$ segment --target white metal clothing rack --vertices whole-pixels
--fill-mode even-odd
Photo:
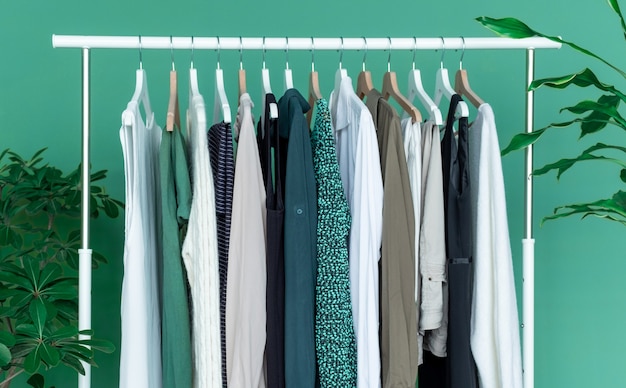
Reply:
[[[388,38],[332,38],[307,38],[223,37],[185,37],[92,36],[52,35],[52,43],[54,48],[82,48],[82,164],[81,177],[83,185],[89,185],[90,169],[90,49],[193,49],[248,50],[380,50],[495,49],[523,49],[527,51],[526,72],[526,86],[530,85],[534,77],[534,49],[560,49],[560,44],[544,38],[513,39],[505,38]],[[525,234],[522,240],[523,252],[523,312],[522,316],[524,388],[534,388],[534,244],[532,221],[533,192],[532,188],[533,150],[532,145],[526,149],[525,173]],[[81,227],[81,248],[79,252],[79,330],[91,329],[91,268],[92,252],[90,246],[89,190],[83,189],[82,194]],[[526,90],[526,132],[532,132],[534,123],[534,92]],[[79,375],[78,388],[89,388],[91,383],[91,366],[84,363],[85,375]]]

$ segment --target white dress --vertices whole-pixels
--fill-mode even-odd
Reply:
[[[155,123],[152,114],[144,124],[137,102],[130,102],[122,115],[122,122],[130,125],[121,125],[120,137],[124,158],[126,190],[125,232],[124,249],[124,274],[122,284],[121,307],[121,330],[120,371],[119,388],[160,388],[162,384],[161,363],[161,341],[157,270],[158,256],[160,249],[157,237],[157,229],[160,218],[158,211],[158,152],[161,130]]]
[[[193,384],[195,388],[222,388],[219,301],[219,286],[217,236],[214,189],[207,142],[206,115],[202,96],[191,96],[188,118],[189,141],[191,152],[192,201],[187,233],[182,248],[183,261],[186,268],[191,294],[192,306],[192,316]]]

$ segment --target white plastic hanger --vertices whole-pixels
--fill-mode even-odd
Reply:
[[[134,104],[136,105],[143,104],[144,111],[148,119],[152,117],[153,114],[149,98],[147,78],[146,74],[143,68],[142,57],[142,47],[141,36],[139,36],[139,68],[136,72],[136,81],[135,90],[131,99],[128,105]],[[122,121],[125,126],[132,126],[133,119],[129,115],[123,114]]]
[[[231,123],[231,112],[227,97],[225,92],[223,71],[220,67],[220,41],[218,36],[217,39],[217,65],[215,79],[215,93],[214,116],[214,120],[217,121],[220,113],[222,114],[222,118],[225,123]]]
[[[416,96],[421,102],[424,107],[428,109],[429,113],[429,119],[437,125],[442,125],[443,123],[442,113],[438,107],[426,92],[423,86],[420,70],[415,68],[415,55],[417,47],[417,38],[414,36],[414,44],[412,68],[409,72],[408,79],[408,100],[412,103]]]
[[[194,67],[194,38],[192,35],[191,40],[191,53],[190,72],[190,76],[189,78],[190,82],[189,84],[190,98],[193,98],[195,96],[200,95],[199,88],[198,84],[197,71]]]
[[[269,71],[266,67],[265,54],[266,54],[265,45],[265,35],[263,38],[263,47],[262,80],[262,86],[263,90],[262,101],[262,106],[265,107],[265,95],[272,93],[270,82],[270,78]],[[277,105],[272,103],[270,106],[270,118],[274,119],[278,119],[278,110]],[[262,124],[264,120],[261,120]],[[263,123],[262,126],[263,129]]]
[[[289,44],[288,37],[285,38],[286,42],[286,64],[284,74],[284,90],[286,91],[293,88],[293,81],[292,72],[290,68],[289,67]]]
[[[189,138],[193,126],[199,130],[206,129],[206,112],[203,98],[199,91],[197,75],[197,71],[194,65],[194,39],[192,35],[191,40],[191,55],[190,76],[189,99],[189,107],[187,111],[187,137]]]
[[[445,96],[448,101],[451,101],[453,95],[456,94],[450,83],[449,77],[447,69],[443,67],[443,58],[445,51],[445,43],[443,37],[441,37],[442,43],[442,55],[439,69],[437,70],[436,77],[436,81],[434,97],[434,103],[439,106],[442,96]],[[455,114],[456,117],[469,117],[469,109],[467,103],[463,101],[459,101]]]
[[[374,88],[371,75],[371,72],[366,70],[366,64],[367,46],[367,40],[363,35],[364,45],[364,54],[362,64],[362,70],[359,74],[357,80],[356,94],[361,100]]]
[[[319,86],[319,78],[318,73],[315,69],[315,61],[314,54],[315,52],[314,39],[315,38],[311,37],[311,51],[312,55],[311,60],[311,71],[309,79],[309,85],[308,102],[311,107],[306,115],[307,119],[307,122],[310,126],[312,118],[313,110],[314,105],[317,100],[322,99],[322,95]]]

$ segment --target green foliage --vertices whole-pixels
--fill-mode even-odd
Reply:
[[[81,196],[80,166],[65,176],[59,169],[42,163],[44,149],[38,151],[28,160],[9,150],[0,153],[0,369],[0,385],[7,388],[13,378],[23,372],[30,374],[29,384],[34,387],[44,387],[43,376],[36,372],[63,364],[84,374],[83,362],[94,365],[94,350],[112,353],[115,349],[110,342],[97,339],[80,339],[77,325],[77,289],[78,249],[80,245],[79,217]],[[91,217],[97,217],[102,213],[111,218],[117,217],[124,204],[109,197],[103,187],[90,185]],[[100,254],[93,254],[92,268],[96,268],[107,260]],[[91,183],[106,178],[106,171],[91,173]]]
[[[589,135],[596,135],[611,125],[626,131],[626,120],[619,112],[620,103],[626,103],[626,94],[612,85],[600,81],[592,70],[586,68],[579,72],[563,76],[540,79],[533,81],[528,90],[535,90],[543,86],[555,89],[565,89],[572,86],[584,88],[590,87],[603,94],[595,100],[584,100],[575,105],[562,108],[560,112],[568,112],[574,115],[573,119],[554,123],[529,133],[516,134],[502,152],[503,156],[513,151],[525,148],[537,142],[549,130],[567,128],[577,124],[580,128],[579,139]],[[626,147],[600,142],[584,150],[575,158],[564,158],[536,169],[533,175],[542,175],[554,170],[558,179],[564,173],[581,162],[608,162],[619,167],[619,185],[626,183]],[[544,218],[541,222],[576,215],[584,217],[595,216],[626,225],[626,193],[620,190],[608,198],[584,203],[573,204],[556,207],[553,215]],[[603,63],[626,79],[626,72],[591,51],[559,37],[547,35],[537,31],[515,18],[496,19],[488,17],[480,17],[476,20],[492,31],[502,36],[513,38],[543,37],[570,47],[579,52]],[[620,33],[626,38],[626,24],[617,0],[608,0],[609,5],[619,18],[621,27]]]

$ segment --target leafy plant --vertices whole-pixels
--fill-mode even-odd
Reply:
[[[0,368],[0,387],[7,388],[14,377],[24,372],[32,375],[28,382],[33,387],[43,387],[43,376],[35,372],[64,364],[84,375],[83,361],[94,366],[94,350],[111,353],[115,347],[108,341],[97,339],[80,340],[78,334],[93,335],[91,331],[77,332],[77,287],[78,250],[80,242],[79,224],[81,187],[80,182],[80,167],[65,175],[57,168],[42,163],[45,148],[38,151],[28,160],[9,150],[0,153],[0,164],[6,157],[6,162],[0,165]],[[95,218],[102,212],[112,218],[117,217],[123,204],[109,197],[102,187],[91,185],[91,216]],[[96,268],[107,261],[102,255],[94,252],[92,266]],[[106,170],[91,174],[91,183],[106,178]]]
[[[508,146],[502,151],[503,155],[515,150],[522,149],[537,142],[546,131],[555,128],[563,128],[578,125],[580,129],[579,139],[602,131],[610,125],[618,127],[626,131],[626,120],[618,111],[620,103],[626,102],[626,94],[609,84],[600,81],[591,69],[586,68],[576,73],[555,77],[533,80],[528,90],[535,90],[543,86],[558,89],[565,89],[571,86],[595,88],[603,94],[596,100],[584,100],[575,105],[562,108],[561,112],[567,111],[575,115],[573,119],[554,123],[529,133],[523,133],[515,135]],[[626,183],[626,147],[599,142],[583,150],[578,156],[571,158],[564,158],[535,170],[533,175],[541,175],[556,170],[557,178],[580,162],[598,161],[611,163],[619,167],[619,179],[621,184]],[[584,203],[572,204],[557,207],[552,215],[545,217],[543,221],[575,215],[599,217],[626,225],[626,192],[620,189],[609,198]],[[524,23],[514,18],[495,19],[488,17],[480,17],[476,20],[499,35],[512,38],[543,37],[570,47],[579,52],[603,63],[626,79],[626,72],[589,50],[556,36],[547,35],[532,29]],[[617,0],[608,0],[609,5],[619,18],[623,35],[626,40],[626,24]]]

